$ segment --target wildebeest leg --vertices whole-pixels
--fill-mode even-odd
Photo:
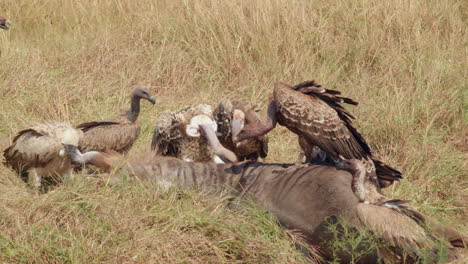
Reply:
[[[33,168],[28,171],[28,184],[32,187],[36,189],[39,189],[41,186],[41,177],[39,174],[37,169],[35,168]]]

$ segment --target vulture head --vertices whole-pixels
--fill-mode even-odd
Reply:
[[[138,86],[133,90],[132,95],[134,97],[139,98],[147,100],[153,104],[156,102],[154,97],[150,95],[149,91],[148,90],[145,86]]]
[[[185,131],[188,136],[193,137],[200,137],[201,134],[200,129],[200,125],[210,125],[213,130],[217,132],[217,125],[215,121],[213,119],[206,115],[202,114],[194,116],[190,120],[190,122],[186,127]]]
[[[344,170],[349,172],[353,174],[358,171],[365,171],[365,167],[363,163],[360,160],[356,159],[349,159],[345,160],[341,160],[336,163],[336,168],[340,170]]]
[[[9,30],[9,25],[12,25],[11,21],[3,17],[0,17],[0,28],[7,30]]]
[[[262,123],[258,122],[254,122],[252,123],[246,124],[243,128],[241,127],[235,136],[233,132],[233,138],[232,136],[233,143],[237,144],[244,140],[251,138],[258,137],[263,135],[266,134],[266,130],[267,130]]]
[[[66,130],[65,131],[62,138],[62,144],[64,147],[59,151],[59,155],[60,157],[64,157],[67,151],[66,150],[66,146],[68,145],[76,147],[78,146],[79,141],[83,134],[84,133],[80,130],[72,128],[70,128]]]

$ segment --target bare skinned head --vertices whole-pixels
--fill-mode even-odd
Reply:
[[[336,168],[340,170],[344,170],[349,172],[353,174],[357,171],[364,170],[365,170],[364,164],[359,160],[357,159],[348,159],[346,160],[341,160],[337,163],[336,164]]]
[[[7,30],[9,30],[9,25],[12,25],[11,21],[3,17],[0,17],[0,28]]]
[[[138,86],[133,90],[132,95],[134,97],[135,97],[147,100],[153,104],[155,104],[155,98],[152,96],[150,94],[148,90],[145,86]]]

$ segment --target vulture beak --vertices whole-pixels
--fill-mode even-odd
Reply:
[[[152,95],[149,99],[150,102],[154,105],[156,102],[155,98],[154,98]]]
[[[11,21],[7,19],[2,23],[0,24],[0,28],[2,28],[6,30],[10,30],[9,29],[8,25],[12,25]]]
[[[344,160],[340,160],[336,162],[335,165],[337,169],[344,169],[345,167],[345,165]]]

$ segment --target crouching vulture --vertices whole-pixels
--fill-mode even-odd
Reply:
[[[12,25],[11,21],[5,18],[0,16],[0,28],[4,29],[5,30],[9,30],[9,25]]]
[[[353,126],[351,120],[355,117],[340,104],[345,103],[355,105],[359,104],[350,98],[341,97],[339,91],[324,89],[313,81],[308,81],[292,86],[279,82],[274,85],[273,97],[268,106],[267,122],[256,122],[248,124],[240,131],[235,140],[237,142],[266,134],[274,128],[278,122],[303,139],[301,146],[305,152],[316,147],[325,152],[335,161],[342,159],[358,159],[364,162],[368,171],[376,171],[378,178],[373,180],[382,187],[390,185],[396,180],[401,179],[401,173],[377,160],[372,155],[370,148],[362,136]]]
[[[410,218],[388,207],[361,203],[350,187],[353,176],[347,171],[328,166],[313,165],[291,169],[289,164],[268,164],[256,162],[245,162],[238,164],[222,164],[187,162],[174,158],[146,154],[129,161],[122,167],[122,157],[117,153],[101,153],[94,156],[91,161],[99,167],[110,169],[119,167],[123,177],[131,176],[137,178],[139,183],[154,183],[165,188],[175,185],[185,188],[198,188],[202,190],[225,191],[234,190],[238,196],[250,199],[277,219],[283,227],[301,234],[313,248],[317,249],[324,259],[328,261],[334,260],[343,263],[351,263],[351,256],[359,255],[358,251],[365,252],[358,259],[354,258],[352,263],[377,263],[379,257],[389,263],[432,263],[434,256],[445,256],[444,251],[452,255],[452,251],[466,247],[466,236],[424,217],[425,222],[430,228],[424,228]],[[333,248],[331,243],[338,239],[346,241],[345,231],[335,234],[330,231],[330,225],[341,225],[340,218],[345,220],[347,227],[360,232],[370,231],[383,242],[377,245],[379,249],[369,249],[369,241],[361,240],[357,245],[352,242],[341,249]],[[444,242],[436,247],[436,238]],[[118,171],[113,182],[118,181],[120,177]]]
[[[203,162],[212,161],[219,163],[237,160],[235,156],[229,155],[227,160],[216,155],[216,148],[220,148],[220,145],[216,138],[217,126],[216,122],[213,117],[211,105],[201,104],[200,105],[188,106],[178,111],[165,113],[157,120],[152,141],[151,148],[157,155],[168,156],[179,158],[185,161],[194,161]],[[201,130],[201,125],[205,125],[205,129]]]
[[[76,147],[82,134],[80,130],[73,128],[70,124],[60,122],[51,121],[38,124],[27,129],[20,131],[15,137],[11,146],[4,150],[5,165],[11,168],[21,175],[23,179],[27,178],[28,183],[33,187],[37,188],[41,187],[41,182],[43,179],[52,180],[53,184],[62,179],[60,178],[69,179],[72,177],[71,161],[65,151],[62,144],[68,144]]]
[[[268,136],[264,135],[257,137],[250,138],[236,144],[234,140],[242,128],[247,124],[262,121],[258,113],[260,111],[255,104],[248,102],[236,101],[232,101],[228,99],[223,99],[216,108],[213,113],[218,125],[218,136],[222,145],[234,152],[240,161],[247,159],[252,160],[256,160],[259,158],[265,158],[268,153]]]
[[[143,99],[155,104],[155,99],[150,94],[146,87],[142,86],[138,86],[131,92],[130,108],[129,110],[115,118],[102,121],[89,122],[80,124],[75,128],[82,130],[84,134],[79,143],[80,150],[84,152],[93,151],[115,151],[124,154],[128,152],[140,133],[140,126],[137,121],[140,111],[140,100]]]

